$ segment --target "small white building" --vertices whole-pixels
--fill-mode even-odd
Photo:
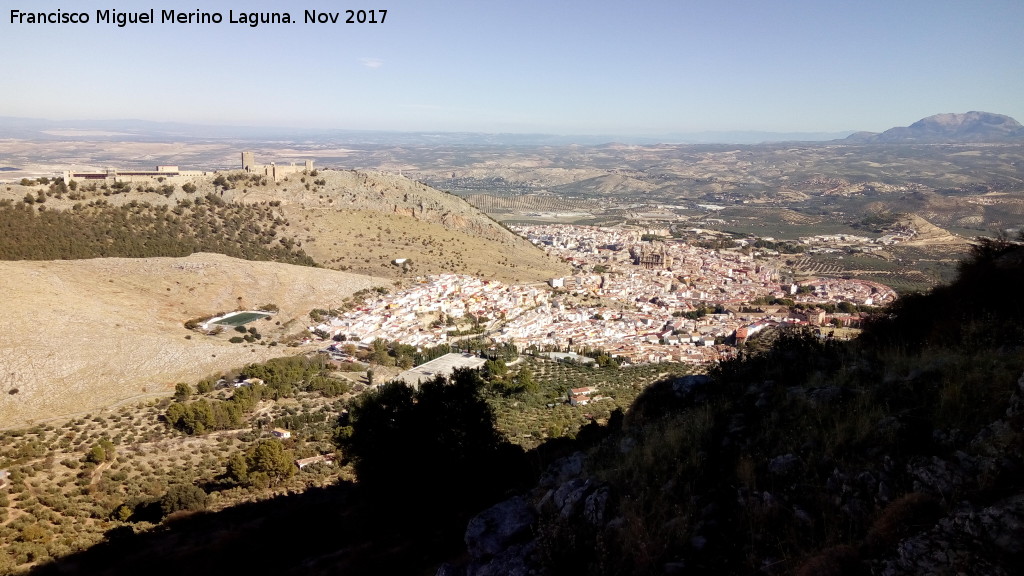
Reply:
[[[486,359],[465,353],[450,353],[398,374],[396,378],[417,389],[422,382],[428,382],[439,376],[448,377],[458,368],[479,369],[485,364]]]
[[[296,466],[301,470],[310,465],[322,463],[328,465],[333,465],[334,461],[334,457],[331,455],[320,455],[307,458],[299,459],[295,461]]]

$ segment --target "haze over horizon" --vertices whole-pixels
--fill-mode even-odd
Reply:
[[[196,5],[169,0],[159,4],[135,1],[118,6],[89,0],[71,7],[48,1],[9,7],[0,18],[0,45],[7,57],[7,75],[20,86],[0,96],[3,115],[61,120],[137,119],[197,124],[389,131],[636,135],[737,131],[792,132],[882,131],[935,113],[980,110],[1024,118],[1024,46],[1016,27],[1024,18],[1024,4],[1007,0],[975,4],[913,0],[893,5],[878,1],[836,5],[800,0],[783,4],[756,2],[651,2],[636,8],[609,1],[547,3],[538,1],[482,3],[465,0],[440,4],[399,0],[377,6],[341,6],[317,0],[301,6],[216,0],[201,9],[224,14],[222,24],[160,23],[161,10],[196,11]],[[345,8],[387,9],[384,24],[305,24],[304,11],[344,12]],[[88,24],[12,24],[12,9],[35,13],[60,9],[86,11],[92,19]],[[288,12],[296,23],[248,25],[229,23],[229,12]],[[124,12],[155,11],[156,23],[117,25],[96,22],[97,9]]]

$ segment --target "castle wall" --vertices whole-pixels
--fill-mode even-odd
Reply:
[[[290,174],[300,173],[313,170],[313,160],[305,160],[302,166],[293,164],[285,165],[277,165],[273,163],[266,165],[257,165],[254,161],[254,153],[247,151],[241,153],[242,159],[242,169],[249,173],[253,173],[260,174],[271,177],[275,182]]]
[[[164,182],[178,184],[185,183],[194,178],[207,176],[213,173],[205,171],[184,171],[173,165],[159,165],[153,170],[120,170],[109,168],[104,171],[79,171],[67,170],[63,171],[62,176],[65,182],[72,180],[85,181],[97,181],[101,180],[108,183],[121,182],[132,183],[157,181],[162,177]],[[313,170],[313,160],[305,160],[302,165],[291,164],[278,166],[272,163],[268,165],[255,165],[253,151],[241,152],[242,168],[245,172],[260,174],[273,178],[275,182],[291,174],[295,174]]]

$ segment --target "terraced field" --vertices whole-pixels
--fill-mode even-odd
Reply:
[[[625,410],[648,385],[661,378],[689,374],[694,367],[682,364],[658,364],[619,368],[602,368],[558,362],[524,355],[521,365],[530,371],[538,385],[537,391],[509,397],[493,395],[487,399],[496,414],[497,427],[513,442],[529,448],[539,445],[544,439],[565,436],[574,436],[580,428],[595,419],[604,420],[617,408]],[[604,398],[583,406],[571,406],[565,402],[567,389],[584,386],[598,386],[598,393],[594,396]]]
[[[321,465],[310,466],[273,487],[233,486],[223,478],[229,457],[245,452],[259,440],[272,438],[270,428],[282,425],[294,431],[287,445],[299,458],[334,451],[330,439],[339,408],[315,394],[303,394],[299,397],[265,402],[260,408],[260,423],[247,423],[243,429],[219,431],[199,436],[185,436],[161,420],[170,398],[129,404],[119,408],[99,410],[64,423],[0,432],[0,459],[11,474],[9,486],[0,490],[0,574],[11,574],[84,549],[102,541],[114,526],[144,531],[159,523],[159,512],[156,517],[130,518],[116,514],[120,506],[147,511],[138,503],[158,499],[175,486],[203,486],[208,492],[207,506],[215,511],[245,501],[336,483],[342,477],[352,478],[350,469]],[[224,397],[229,391],[220,389],[205,396]]]
[[[592,200],[576,198],[534,194],[525,195],[503,196],[488,194],[474,194],[466,197],[467,201],[475,207],[487,213],[508,213],[537,211],[552,212],[588,212],[602,209],[601,204]]]
[[[967,253],[966,247],[943,247],[898,246],[887,248],[886,257],[863,254],[827,254],[802,256],[791,261],[794,272],[799,275],[816,276],[842,276],[875,281],[888,285],[900,293],[906,293],[926,290],[938,284],[950,281],[954,275],[956,263]]]

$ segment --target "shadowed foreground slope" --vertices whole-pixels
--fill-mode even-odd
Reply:
[[[719,365],[708,377],[693,376],[657,383],[638,399],[623,422],[581,430],[575,453],[553,463],[532,487],[466,521],[484,501],[436,500],[434,490],[424,490],[414,471],[386,461],[388,491],[347,485],[172,521],[151,533],[125,536],[38,570],[40,574],[210,573],[432,574],[442,561],[445,576],[496,574],[882,574],[886,575],[943,574],[1011,575],[1024,561],[1024,309],[1008,295],[1024,293],[1024,245],[984,241],[975,250],[955,284],[905,301],[874,319],[860,341],[838,342],[807,331],[783,332],[766,352]],[[442,401],[410,422],[444,422],[449,406],[462,411],[474,403]],[[415,400],[393,391],[379,398],[393,415],[414,410]],[[536,451],[519,462],[537,462]]]
[[[234,507],[215,513],[200,513],[167,520],[165,525],[146,533],[134,534],[129,526],[115,529],[108,534],[108,541],[79,554],[67,557],[32,572],[40,575],[79,574],[108,575],[153,574],[225,575],[230,574],[420,574],[450,554],[456,553],[460,544],[459,527],[466,519],[457,517],[428,518],[413,522],[396,510],[374,506],[351,483]]]
[[[553,466],[526,500],[537,519],[494,547],[448,569],[445,574],[533,573],[556,574],[886,574],[1015,574],[1024,561],[1024,308],[1015,295],[1024,293],[1024,246],[989,240],[978,245],[954,284],[903,301],[874,320],[859,341],[839,342],[802,330],[782,333],[764,353],[721,364],[707,376],[691,376],[654,385],[634,403],[621,431],[612,433],[599,446]],[[505,508],[494,508],[489,514],[501,516]]]

